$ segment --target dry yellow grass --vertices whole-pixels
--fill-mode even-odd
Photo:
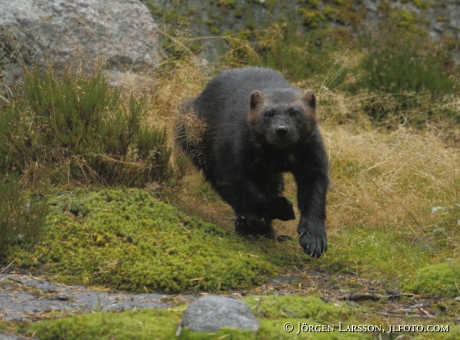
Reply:
[[[333,92],[319,84],[305,82],[298,85],[303,88],[312,88],[319,97],[320,127],[330,161],[331,186],[328,196],[328,207],[327,232],[331,239],[344,237],[343,233],[349,228],[386,228],[409,235],[409,241],[422,244],[431,250],[436,229],[448,235],[449,257],[460,257],[458,247],[457,216],[460,221],[458,204],[460,192],[460,150],[446,145],[443,137],[453,131],[445,133],[435,129],[423,131],[400,127],[390,131],[382,131],[372,127],[361,107],[363,93],[355,96],[339,92]],[[151,115],[148,122],[165,124],[172,133],[178,110],[184,98],[196,96],[211,77],[192,62],[179,63],[175,69],[159,76],[157,84],[151,93]],[[170,191],[171,199],[188,212],[219,224],[227,229],[233,229],[232,210],[204,182],[201,174],[190,166],[181,186]],[[275,226],[278,233],[296,237],[297,221],[284,222],[276,221]],[[296,188],[291,176],[286,176],[286,195],[290,200],[296,201]]]
[[[381,133],[372,130],[355,133],[345,127],[333,126],[323,126],[322,130],[330,159],[332,184],[329,196],[329,223],[332,229],[339,228],[350,224],[367,225],[392,225],[400,228],[404,227],[423,228],[436,223],[436,216],[431,213],[432,207],[453,204],[458,201],[460,154],[458,149],[445,147],[438,137],[431,133],[414,133],[403,128],[390,133]]]

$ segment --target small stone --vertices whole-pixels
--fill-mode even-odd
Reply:
[[[217,331],[224,328],[229,328],[256,331],[259,327],[259,322],[254,315],[248,305],[241,301],[231,298],[216,296],[204,296],[195,301],[190,304],[184,314],[181,326],[192,331],[199,331],[208,332]]]

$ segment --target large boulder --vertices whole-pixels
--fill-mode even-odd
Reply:
[[[0,75],[6,83],[12,83],[13,79],[20,76],[23,66],[50,66],[59,71],[70,69],[86,72],[90,72],[103,65],[104,69],[122,72],[129,70],[135,72],[159,65],[158,42],[158,30],[148,9],[139,0],[9,0],[0,2]]]

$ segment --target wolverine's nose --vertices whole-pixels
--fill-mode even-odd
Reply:
[[[286,134],[288,131],[288,130],[287,126],[283,125],[279,125],[281,126],[277,126],[275,130],[277,134],[281,136]]]

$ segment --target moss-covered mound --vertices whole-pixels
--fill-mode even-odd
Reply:
[[[460,295],[460,264],[444,263],[430,265],[422,268],[418,270],[415,280],[407,283],[406,288],[416,293],[422,293],[454,297]]]
[[[9,261],[15,260],[15,265],[42,273],[56,275],[56,279],[68,283],[79,283],[87,285],[103,285],[130,292],[145,291],[177,292],[207,290],[224,290],[246,288],[264,283],[267,278],[275,274],[275,266],[269,262],[263,254],[254,255],[257,251],[239,238],[199,219],[185,216],[173,207],[159,201],[146,192],[135,189],[124,190],[114,189],[87,193],[71,193],[61,194],[51,200],[52,207],[45,226],[37,242],[31,249],[25,250],[17,245],[9,249]]]

